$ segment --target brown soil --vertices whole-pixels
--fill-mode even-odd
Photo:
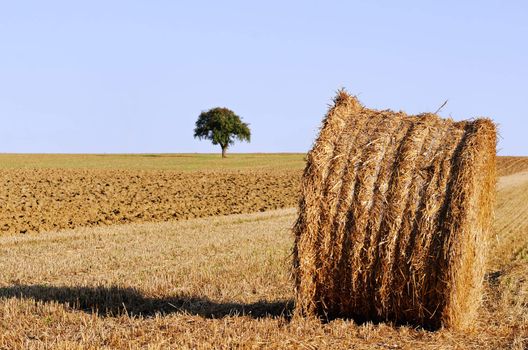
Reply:
[[[5,234],[30,233],[86,226],[93,226],[134,222],[153,222],[219,215],[254,212],[296,206],[300,176],[299,170],[267,171],[210,172],[182,173],[167,171],[110,170],[52,169],[13,169],[0,171],[0,232]]]

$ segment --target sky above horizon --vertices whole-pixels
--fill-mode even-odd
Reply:
[[[252,143],[236,143],[230,152],[306,152],[311,147],[323,117],[336,91],[343,86],[370,108],[401,110],[411,114],[434,111],[448,100],[440,115],[458,120],[484,116],[490,117],[500,126],[499,155],[528,155],[527,118],[524,111],[528,95],[528,1],[265,1],[123,1],[22,1],[0,2],[0,153],[116,153],[219,152],[218,147],[193,138],[194,123],[201,111],[220,105],[234,110],[252,129]]]

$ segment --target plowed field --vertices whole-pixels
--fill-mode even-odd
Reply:
[[[221,215],[256,212],[296,206],[303,164],[303,154],[233,155],[225,161],[209,155],[111,155],[107,156],[89,155],[0,155],[0,234],[31,233],[81,227],[137,222],[155,222]],[[498,174],[502,176],[528,170],[528,157],[498,157]],[[206,171],[208,165],[212,170]]]
[[[2,169],[0,173],[0,232],[9,234],[38,232],[71,228],[135,222],[152,222],[184,219],[208,216],[255,212],[287,207],[291,207],[296,205],[300,174],[299,170],[257,171],[190,172],[95,169],[86,170],[78,169]]]

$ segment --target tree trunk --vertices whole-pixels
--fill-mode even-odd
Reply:
[[[227,146],[221,146],[222,148],[222,158],[227,158],[226,154],[227,150]]]

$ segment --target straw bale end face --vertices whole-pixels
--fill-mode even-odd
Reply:
[[[470,327],[480,301],[487,243],[492,220],[495,183],[496,130],[492,121],[487,119],[459,122],[443,119],[433,114],[408,116],[403,113],[371,110],[362,106],[356,98],[340,90],[325,118],[317,140],[308,155],[302,182],[299,216],[294,227],[295,242],[293,256],[296,296],[296,314],[329,318],[339,317],[412,324],[434,329],[444,326],[461,329]]]

